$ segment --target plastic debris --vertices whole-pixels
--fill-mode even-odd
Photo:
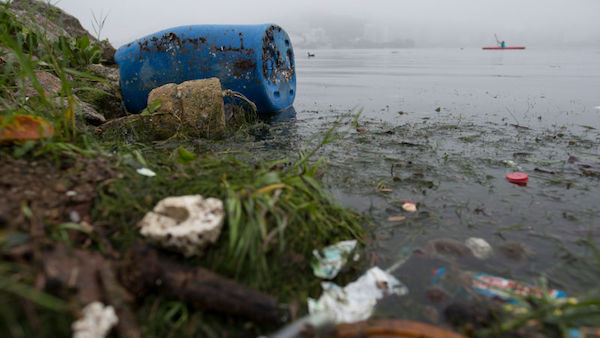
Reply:
[[[332,318],[335,323],[349,323],[367,319],[371,316],[377,301],[387,295],[395,294],[401,296],[408,293],[408,289],[399,281],[393,276],[389,274],[377,267],[373,267],[355,281],[342,288],[334,283],[330,282],[322,282],[323,293],[320,298],[316,300],[309,298],[308,302],[309,314],[314,315],[324,312],[330,313]]]
[[[465,245],[470,248],[476,258],[481,259],[486,259],[491,256],[493,251],[491,246],[488,242],[481,238],[472,237],[465,240]]]
[[[524,173],[518,172],[513,172],[515,173],[510,173],[506,175],[506,178],[509,182],[521,185],[525,185],[528,180],[528,175]]]
[[[407,218],[404,216],[392,216],[387,219],[388,222],[401,222],[405,220]]]
[[[138,174],[145,176],[152,177],[156,176],[156,173],[150,169],[148,168],[140,168],[136,170]]]
[[[518,300],[514,298],[514,295],[541,298],[546,293],[550,299],[556,299],[567,298],[566,294],[560,290],[550,289],[543,290],[543,288],[537,287],[500,277],[484,273],[474,272],[466,272],[466,276],[470,277],[471,285],[468,286],[474,291],[479,294],[494,298],[499,298],[509,303],[517,305],[523,305]],[[440,268],[433,271],[433,280],[436,285],[446,273],[446,268]]]
[[[187,257],[200,254],[203,247],[210,243],[214,243],[218,239],[223,223],[224,214],[222,201],[215,198],[204,199],[201,195],[185,195],[187,196],[169,197],[162,200],[155,206],[152,212],[148,212],[140,222],[141,234],[152,242],[157,243],[166,248],[173,249],[182,253]]]
[[[313,256],[317,259],[311,264],[312,266],[314,275],[320,278],[327,279],[331,279],[335,278],[341,269],[346,263],[349,255],[355,249],[357,242],[356,240],[350,240],[346,241],[343,241],[327,247],[321,250],[313,250]]]
[[[542,288],[528,285],[507,279],[483,273],[473,273],[471,276],[473,290],[481,294],[490,296],[491,297],[498,297],[512,303],[517,303],[517,300],[511,298],[513,293],[522,296],[531,296],[539,298],[543,297]],[[567,298],[567,295],[563,291],[552,289],[547,289],[548,294],[551,299]]]
[[[82,309],[83,317],[72,324],[73,338],[101,338],[106,337],[112,327],[118,323],[118,318],[113,307],[111,306],[105,306],[100,302],[92,302]]]
[[[414,202],[409,201],[405,201],[403,205],[402,206],[403,210],[407,211],[408,212],[416,212],[417,210],[417,208]]]
[[[503,160],[502,163],[509,167],[517,168],[519,167],[518,164],[511,160]]]

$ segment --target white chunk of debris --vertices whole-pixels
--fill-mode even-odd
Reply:
[[[481,238],[471,237],[465,240],[465,245],[472,251],[474,256],[479,259],[486,259],[491,256],[493,251],[491,246],[488,242]]]
[[[118,323],[118,318],[113,307],[111,306],[105,306],[100,302],[92,302],[82,309],[83,317],[72,324],[73,338],[102,338],[106,337],[112,327]]]
[[[185,196],[169,197],[162,200],[156,205],[152,212],[148,212],[140,222],[141,234],[150,241],[166,248],[180,252],[187,257],[201,254],[202,250],[207,244],[217,242],[223,223],[224,213],[222,200],[211,198],[204,199],[201,195],[187,195]]]
[[[156,173],[150,169],[143,167],[145,168],[140,168],[136,170],[138,174],[149,177],[153,177],[156,176]]]

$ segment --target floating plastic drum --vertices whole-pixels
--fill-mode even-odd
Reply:
[[[190,80],[214,77],[219,78],[224,89],[229,89],[240,92],[255,103],[259,112],[278,112],[291,106],[295,97],[296,85],[294,55],[290,39],[282,28],[273,24],[261,25],[201,25],[181,26],[161,31],[136,40],[119,48],[114,57],[120,68],[121,88],[125,106],[129,112],[138,113],[146,107],[148,95],[151,90],[168,83],[179,83]]]

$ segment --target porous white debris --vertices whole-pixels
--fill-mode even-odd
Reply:
[[[73,338],[104,338],[109,333],[110,329],[118,323],[118,318],[112,306],[105,306],[100,302],[94,302],[89,304],[82,310],[83,314],[83,317],[72,324]]]
[[[491,256],[493,250],[491,246],[488,242],[481,238],[476,238],[472,237],[465,240],[465,245],[472,250],[474,256],[480,259],[485,259]]]
[[[214,243],[218,239],[223,223],[224,214],[222,201],[215,198],[204,199],[201,195],[186,195],[188,196],[169,197],[162,200],[156,205],[152,212],[148,212],[140,222],[141,234],[150,241],[163,247],[175,250],[182,253],[187,257],[201,254],[203,248],[209,243]]]

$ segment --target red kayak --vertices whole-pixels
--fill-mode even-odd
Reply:
[[[505,48],[499,47],[484,47],[481,49],[486,50],[502,50],[506,49],[513,50],[522,50],[526,48],[522,46],[512,46],[510,47],[503,47]]]

